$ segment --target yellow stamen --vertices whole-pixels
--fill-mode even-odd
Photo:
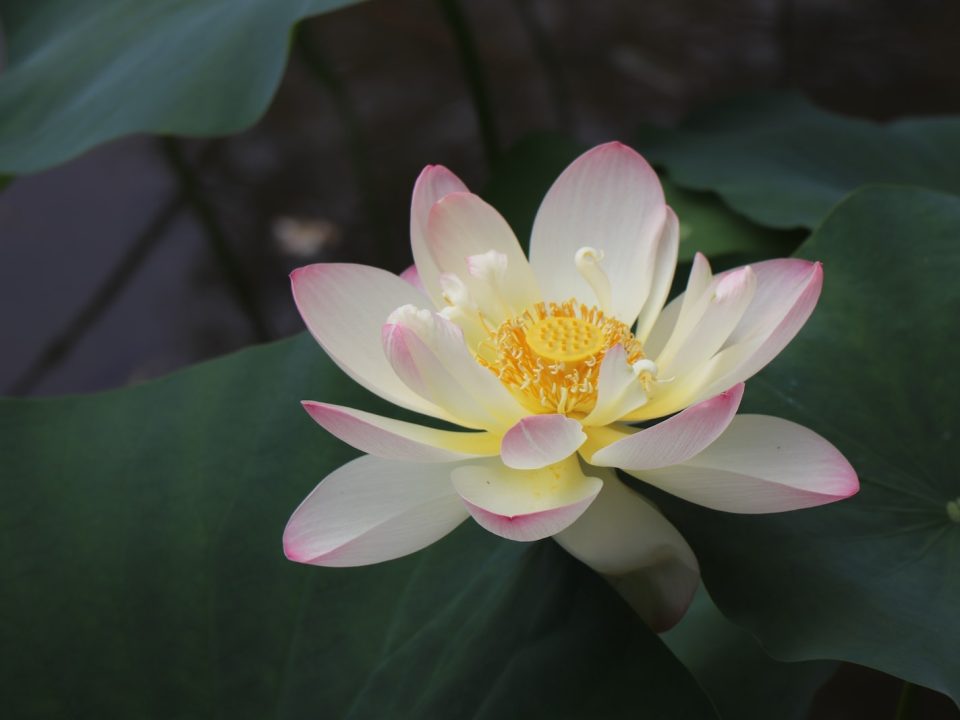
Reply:
[[[628,326],[616,319],[608,317],[599,309],[569,300],[563,303],[538,303],[517,316],[507,319],[494,329],[488,329],[488,336],[477,349],[477,361],[497,375],[500,379],[529,410],[536,413],[588,414],[596,404],[600,365],[607,351],[615,345],[621,344],[626,352],[627,362],[632,365],[645,358],[641,344],[633,335]]]

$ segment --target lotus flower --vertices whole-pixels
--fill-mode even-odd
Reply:
[[[417,180],[412,197],[411,234],[415,266],[401,277],[377,268],[350,264],[314,264],[292,272],[296,304],[311,333],[334,361],[359,384],[403,408],[464,428],[459,431],[411,423],[321,402],[302,403],[312,418],[332,434],[366,454],[328,475],[293,513],[284,533],[285,554],[294,561],[325,566],[366,565],[406,555],[439,540],[470,516],[485,529],[513,541],[533,541],[549,537],[609,579],[655,630],[667,629],[683,615],[700,580],[696,558],[684,539],[654,505],[618,478],[615,468],[681,498],[716,510],[738,513],[781,512],[833,502],[857,492],[858,480],[848,461],[828,442],[803,426],[767,415],[736,415],[747,379],[772,360],[803,326],[817,302],[822,283],[821,264],[797,259],[771,260],[713,275],[707,259],[697,254],[684,292],[665,306],[678,257],[678,222],[652,169],[640,155],[617,142],[594,148],[574,161],[555,182],[541,204],[532,231],[529,262],[505,219],[444,167],[428,166]]]

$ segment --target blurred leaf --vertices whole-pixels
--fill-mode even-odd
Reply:
[[[698,250],[712,259],[723,258],[718,267],[789,255],[803,239],[803,233],[779,231],[759,226],[732,212],[714,194],[683,189],[665,177],[661,177],[667,201],[677,213],[681,226],[680,261],[690,261]],[[500,211],[509,221],[526,251],[537,209],[550,186],[560,173],[587,148],[563,134],[545,132],[528,135],[501,156],[483,193],[484,198]]]
[[[685,188],[717,192],[731,207],[757,223],[776,228],[814,228],[834,205],[859,186],[870,183],[903,184],[960,193],[960,118],[913,119],[884,125],[829,113],[814,106],[797,94],[750,96],[702,111],[676,130],[646,129],[640,134],[638,148],[655,164],[665,168],[671,180]]]
[[[841,449],[857,469],[863,486],[858,496],[829,506],[783,514],[743,516],[711,511],[647,489],[690,541],[700,560],[706,585],[723,613],[757,637],[774,657],[786,660],[833,658],[866,665],[940,691],[960,702],[960,622],[960,521],[947,505],[960,499],[960,377],[960,244],[960,198],[918,189],[868,187],[838,205],[797,255],[824,261],[825,291],[811,320],[783,354],[747,386],[744,410],[789,418],[818,431]]]
[[[22,718],[326,717],[347,718],[612,718],[715,718],[709,703],[685,669],[602,581],[550,542],[531,545],[500,540],[469,522],[443,541],[409,558],[365,568],[323,569],[291,564],[281,554],[281,534],[288,516],[313,485],[354,453],[315,426],[297,405],[305,395],[382,412],[388,407],[351,383],[306,335],[250,350],[138,387],[85,397],[0,402],[0,557],[5,571],[0,594],[0,716]]]
[[[6,0],[0,7],[0,16],[6,32],[9,65],[0,77],[0,172],[19,174],[33,172],[61,163],[104,141],[135,132],[193,135],[226,135],[247,128],[263,114],[279,82],[285,63],[291,25],[305,16],[335,10],[358,0],[83,0]]]
[[[666,177],[661,177],[667,201],[677,214],[680,224],[680,262],[691,261],[698,251],[712,260],[722,258],[726,266],[737,265],[769,258],[789,256],[805,238],[804,232],[777,230],[760,226],[731,210],[714,194],[683,189]],[[720,266],[712,263],[715,269]]]
[[[806,720],[817,692],[837,670],[840,664],[830,661],[815,661],[784,663],[771,659],[750,635],[733,624],[722,615],[702,587],[680,624],[662,636],[665,643],[693,674],[710,697],[722,717],[731,720]]]

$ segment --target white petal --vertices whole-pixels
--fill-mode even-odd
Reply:
[[[508,430],[503,437],[501,447],[501,459],[508,467],[524,470],[537,469],[557,463],[575,453],[587,437],[578,421],[560,414],[542,414],[525,417]]]
[[[754,298],[741,321],[710,369],[711,379],[701,394],[708,394],[719,388],[748,379],[772,360],[796,335],[813,312],[822,290],[823,273],[821,264],[792,258],[762,262],[752,266],[759,280]]]
[[[713,278],[708,259],[699,251],[694,258],[685,291],[669,303],[658,316],[650,333],[644,344],[645,352],[651,357],[658,357],[671,339],[676,335],[685,338],[691,324],[691,312],[697,302],[710,286]]]
[[[589,426],[602,426],[618,420],[646,402],[647,394],[637,374],[627,361],[626,352],[621,344],[617,344],[608,350],[602,361],[598,375],[598,393],[595,407],[583,420],[583,424]]]
[[[737,328],[730,338],[730,345],[739,343],[762,336],[767,336],[781,324],[784,318],[797,304],[799,299],[812,289],[816,290],[814,304],[822,284],[822,264],[796,258],[784,258],[760,262],[751,266],[757,276],[757,286],[754,299]],[[720,278],[735,273],[735,269],[721,274]],[[812,311],[812,304],[807,309]]]
[[[341,440],[366,453],[386,459],[414,462],[446,462],[475,457],[498,455],[500,442],[498,436],[485,432],[461,432],[441,430],[380,416],[355,409],[320,402],[304,401],[302,405],[314,420],[326,430]]]
[[[450,193],[468,191],[466,185],[449,170],[443,166],[430,165],[423,170],[415,183],[411,205],[410,228],[411,244],[415,265],[426,292],[437,308],[442,308],[444,304],[439,281],[440,271],[429,250],[427,242],[427,224],[430,211],[435,203]]]
[[[682,373],[662,372],[661,376],[674,376],[671,382],[661,385],[648,403],[625,418],[631,422],[665,416],[714,395],[752,376],[777,355],[796,334],[809,317],[818,299],[822,285],[822,269],[819,264],[797,259],[763,261],[751,266],[756,278],[756,288],[752,300],[735,328],[715,355],[693,367],[686,366]],[[697,314],[694,310],[684,319],[678,320],[669,343],[686,334],[687,342],[694,342],[701,326],[689,320]],[[716,276],[711,287],[738,272],[741,268]],[[678,298],[665,309],[661,320],[668,322]],[[660,320],[653,334],[660,334]],[[655,355],[651,355],[660,363],[662,355]],[[683,306],[687,307],[687,297],[683,296]]]
[[[381,562],[414,552],[440,539],[467,518],[468,514],[450,482],[450,465],[402,463],[364,456],[339,468],[324,479],[293,513],[283,534],[284,552],[289,559],[308,564],[328,566],[356,566]]]
[[[673,210],[668,205],[666,220],[658,242],[650,292],[637,320],[636,336],[641,342],[645,342],[662,310],[669,294],[672,284],[677,262],[679,243],[679,222]]]
[[[649,164],[636,152],[619,143],[609,143],[592,149],[573,162],[558,178],[548,192],[539,209],[532,230],[530,259],[546,301],[563,301],[572,297],[592,305],[594,295],[591,285],[576,271],[575,255],[581,247],[594,247],[604,255],[601,266],[610,280],[613,315],[631,326],[646,302],[651,287],[657,247],[667,216],[667,210],[659,180]]]
[[[505,466],[497,460],[469,462],[457,466],[452,473],[454,486],[467,505],[468,511],[480,525],[489,531],[512,540],[527,541],[539,540],[561,531],[577,519],[598,494],[603,483],[598,478],[584,476],[577,459],[573,457],[560,463],[536,470],[515,470]]]
[[[605,576],[643,619],[658,633],[671,628],[683,616],[699,584],[699,567],[693,552],[680,534],[652,504],[626,486],[610,471],[601,471],[603,475],[603,488],[597,498],[575,523],[555,536],[556,541],[575,557]]]
[[[750,266],[745,266],[736,271],[718,276],[692,309],[690,327],[686,334],[675,333],[656,360],[660,373],[665,376],[683,379],[685,375],[706,362],[723,346],[742,318],[753,298],[756,288],[756,277]]]
[[[422,293],[427,294],[415,264],[410,266],[400,274],[401,278],[415,287]]]
[[[466,347],[461,329],[440,314],[410,306],[404,306],[393,312],[382,330],[383,350],[395,372],[409,388],[431,403],[441,408],[458,423],[468,427],[505,430],[527,413],[493,373],[477,363]]]
[[[518,314],[532,304],[540,300],[540,294],[535,276],[513,232],[497,211],[477,196],[469,193],[451,193],[435,204],[430,212],[427,228],[427,238],[430,252],[441,273],[451,273],[460,279],[495,326],[507,317]],[[502,257],[503,273],[490,273],[491,278],[480,274],[479,262],[484,257]]]
[[[448,414],[409,389],[394,372],[383,351],[381,337],[382,326],[397,307],[407,304],[422,305],[429,302],[416,288],[399,277],[378,268],[349,264],[315,264],[292,271],[291,279],[294,298],[299,311],[311,333],[337,365],[364,387],[396,404],[431,416],[450,419]]]
[[[653,470],[630,472],[635,476],[679,497],[714,509],[738,513],[762,513],[779,512],[821,505],[845,498],[857,492],[859,485],[854,470],[840,452],[826,440],[807,428],[779,418],[760,415],[741,415],[736,417],[719,439],[699,454],[679,465]]]
[[[641,430],[594,453],[589,462],[595,465],[634,470],[661,468],[686,461],[702,451],[717,439],[732,421],[742,398],[744,386],[740,384],[723,393],[693,406],[649,428]]]

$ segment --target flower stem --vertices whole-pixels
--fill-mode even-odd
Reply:
[[[909,681],[904,681],[901,690],[894,720],[909,720],[913,715],[914,701],[916,696],[917,686]]]

